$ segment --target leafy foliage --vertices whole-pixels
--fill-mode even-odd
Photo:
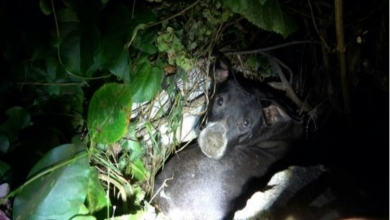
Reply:
[[[52,150],[36,164],[30,172],[28,178],[34,178],[31,183],[25,186],[15,199],[13,217],[15,219],[45,219],[49,218],[54,219],[68,219],[77,214],[86,197],[90,175],[90,169],[86,155],[75,157],[86,148],[81,144],[67,144],[58,147]],[[45,175],[37,177],[40,171],[41,171],[70,159],[66,166],[64,165]],[[68,184],[70,182],[73,184]]]
[[[121,85],[112,83],[113,84],[106,84],[95,93],[91,100],[88,113],[88,124],[92,141],[104,144],[110,144],[120,139],[126,132],[129,121],[128,122],[129,115],[131,112],[131,88],[125,84]]]
[[[8,117],[7,121],[4,122],[0,127],[0,131],[1,131],[7,134],[6,135],[10,140],[11,141],[15,140],[18,134],[23,128],[27,127],[31,120],[31,117],[28,112],[24,109],[18,106],[16,106],[7,110],[5,113]]]
[[[230,8],[233,12],[241,14],[251,22],[258,27],[269,31],[273,31],[286,37],[296,30],[296,26],[294,22],[287,16],[282,8],[283,7],[278,0],[263,0],[259,1],[245,0],[240,1],[228,0],[222,0],[222,2],[225,6]]]

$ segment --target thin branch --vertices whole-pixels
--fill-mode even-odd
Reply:
[[[325,46],[328,52],[330,50],[328,45],[327,44],[325,40],[320,33],[316,24],[316,22],[314,17],[313,8],[312,10],[311,0],[308,0],[308,4],[310,9],[312,21],[315,29],[319,37]]]
[[[346,59],[346,52],[345,54],[346,49],[344,35],[343,12],[343,0],[335,0],[335,22],[336,28],[337,46],[337,50],[339,55],[340,71],[340,77],[343,95],[344,103],[344,109],[347,116],[347,118],[350,113],[350,105],[349,88],[349,84],[347,68]]]
[[[30,82],[19,82],[16,84],[23,85],[28,85],[45,86],[66,86],[79,85],[77,86],[81,85],[82,87],[82,84],[80,83],[46,83]]]
[[[250,50],[229,51],[223,52],[226,55],[241,55],[254,54],[258,53],[265,52],[281,48],[298,44],[314,43],[318,43],[319,42],[309,41],[293,41],[291,42],[290,42],[278,45],[262,48]]]
[[[310,111],[310,107],[311,108],[308,104],[301,101],[295,93],[291,85],[288,81],[284,75],[279,63],[278,64],[277,58],[272,57],[268,55],[270,60],[270,62],[275,71],[277,72],[283,84],[287,94],[294,103],[300,108],[304,111],[306,112]]]

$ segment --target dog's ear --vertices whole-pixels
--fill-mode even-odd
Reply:
[[[267,124],[271,124],[271,125],[277,122],[284,122],[292,120],[297,123],[299,123],[299,124],[303,122],[303,120],[293,108],[288,104],[280,99],[268,99],[272,104],[268,106],[263,108],[264,117]]]
[[[270,104],[270,108],[263,108],[263,112],[266,114],[265,110],[269,111],[269,115],[278,120],[274,121],[276,120],[271,120],[271,122],[283,121],[292,120],[297,123],[301,123],[304,121],[290,103],[288,99],[283,95],[279,93],[272,88],[268,85],[266,84],[262,84],[260,88],[260,90],[257,95],[262,103],[263,104],[264,102]],[[262,106],[266,106],[268,105],[264,105]],[[266,121],[268,120],[270,119],[266,119]]]
[[[267,125],[272,125],[279,122],[286,122],[291,120],[291,117],[279,107],[276,105],[272,104],[262,109],[264,114],[265,122]]]
[[[212,68],[216,71],[213,71],[214,75],[214,78],[218,84],[224,82],[230,78],[233,77],[233,74],[230,62],[226,57],[222,56],[218,56],[214,65],[214,68]]]

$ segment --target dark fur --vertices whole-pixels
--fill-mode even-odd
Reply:
[[[292,112],[280,96],[264,84],[252,82],[234,75],[229,69],[221,67],[216,72],[216,78],[218,82],[216,93],[210,104],[208,115],[208,124],[199,137],[198,143],[194,144],[171,158],[165,165],[157,177],[155,182],[156,202],[159,208],[169,217],[173,220],[177,219],[184,220],[208,220],[231,219],[238,206],[237,202],[240,197],[248,193],[248,185],[252,180],[256,180],[268,174],[271,167],[285,155],[292,141],[300,137],[303,130],[302,125],[290,119],[298,117],[289,113],[290,117],[277,111],[275,105],[266,107],[262,104],[266,101],[281,106],[286,112]]]

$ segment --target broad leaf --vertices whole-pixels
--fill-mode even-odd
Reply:
[[[148,172],[144,166],[144,165],[141,160],[142,159],[137,159],[139,160],[133,161],[134,162],[129,161],[129,165],[127,170],[126,173],[131,175],[135,177],[134,178],[141,182],[145,180],[148,175]]]
[[[97,168],[90,168],[91,170],[91,174],[89,180],[88,188],[87,199],[88,210],[92,213],[93,213],[105,207],[109,204],[109,200],[106,198],[106,194],[104,189],[98,177],[98,173],[96,169]]]
[[[273,31],[286,37],[290,34],[296,30],[296,26],[292,19],[286,15],[286,13],[282,6],[278,0],[242,0],[238,1],[234,0],[222,0],[223,6],[230,8],[233,12],[238,13],[242,15],[252,23],[258,27],[268,31]]]
[[[130,75],[130,68],[134,68],[130,64],[128,46],[127,44],[130,40],[135,29],[141,25],[148,23],[156,19],[153,13],[148,10],[136,10],[133,12],[123,5],[118,5],[114,12],[107,18],[109,29],[102,35],[101,46],[95,58],[99,65],[104,67],[113,74],[117,76],[128,83],[130,80],[129,73]],[[155,33],[151,31],[140,31],[141,35],[141,41],[138,35],[135,36],[135,40],[132,44],[135,48],[150,54],[156,52],[156,48],[152,43],[155,37]],[[137,51],[130,48],[130,52]]]
[[[125,47],[126,38],[127,34],[127,28],[122,28],[116,25],[117,28],[112,27],[108,32],[108,33],[102,36],[100,48],[95,56],[95,60],[100,64],[98,65],[107,69],[110,73],[115,75],[121,79],[127,82],[129,81],[130,64],[127,50]]]
[[[10,141],[11,141],[15,140],[20,130],[21,130],[26,127],[30,123],[31,119],[30,113],[21,107],[17,106],[11,108],[6,111],[6,114],[8,118],[4,123],[0,125],[0,131],[3,131],[8,137]]]
[[[106,68],[110,73],[115,75],[126,82],[129,82],[130,63],[127,49],[125,45],[130,38],[132,31],[136,24],[132,19],[132,14],[126,6],[122,5],[116,7],[113,13],[108,15],[107,19],[108,23],[108,30],[102,35],[101,40],[100,48],[95,56],[95,60],[99,63],[99,66]]]
[[[157,67],[152,67],[150,62],[145,62],[137,72],[134,80],[131,85],[133,92],[132,99],[134,103],[139,103],[152,100],[151,99],[155,96],[157,92],[161,90],[161,84],[163,76],[163,72],[161,68]]]
[[[156,31],[152,29],[147,29],[145,30],[140,30],[135,38],[133,43],[132,44],[133,47],[142,51],[148,54],[153,54],[158,52],[158,48],[155,46],[154,41],[156,40],[157,36]]]
[[[90,76],[97,70],[97,66],[94,62],[94,55],[98,48],[99,42],[99,33],[98,29],[94,26],[90,25],[83,25],[78,29],[71,32],[67,35],[63,41],[60,46],[60,54],[62,62],[66,69],[70,72],[75,75],[84,76]]]
[[[129,122],[129,117],[131,114],[131,108],[132,104],[131,99],[131,90],[129,86],[125,84],[118,84],[112,83],[105,85],[95,92],[91,100],[88,111],[88,125],[90,134],[93,141],[104,144],[109,144],[118,140],[126,133]]]
[[[40,0],[39,3],[40,8],[43,14],[48,15],[50,15],[52,12],[51,2],[48,0]]]
[[[33,177],[42,171],[62,163],[66,163],[65,166],[58,167],[49,173],[38,178],[24,187],[20,193],[16,197],[14,201],[14,206],[13,219],[29,219],[33,220],[37,219],[69,219],[78,213],[80,206],[84,203],[86,196],[90,172],[89,161],[86,153],[84,153],[85,146],[81,144],[67,144],[55,148],[48,152],[33,168],[29,174],[29,178]]]
[[[3,182],[10,182],[11,180],[11,174],[10,170],[11,170],[10,166],[6,163],[5,163],[0,160],[0,178],[2,181]]]
[[[76,12],[73,10],[69,8],[63,8],[65,9],[61,9],[57,12],[58,22],[79,22],[79,18],[77,16]]]
[[[96,218],[90,214],[90,210],[88,210],[88,208],[84,205],[83,204],[80,208],[78,213],[76,213],[78,214],[69,220],[96,220]]]
[[[10,142],[8,137],[4,132],[0,131],[0,153],[5,154],[8,152],[10,146]],[[1,177],[1,174],[0,176]],[[0,178],[1,179],[3,178]]]
[[[113,217],[105,220],[132,220],[149,219],[145,216],[151,215],[149,214],[145,211],[142,210],[138,210],[135,214],[124,215],[116,217]]]
[[[135,127],[136,123],[134,123],[129,126],[129,131],[127,135],[125,136],[127,137],[125,141],[121,144],[121,148],[126,151],[130,152],[130,161],[134,161],[140,159],[143,154],[143,151],[140,143],[138,140],[136,133]]]

